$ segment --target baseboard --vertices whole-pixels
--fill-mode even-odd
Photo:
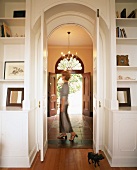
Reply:
[[[30,153],[31,154],[27,157],[28,156],[16,156],[10,157],[12,156],[6,156],[0,157],[0,167],[7,168],[30,168],[34,160],[37,153],[37,148],[38,147],[34,146]]]
[[[116,157],[112,156],[111,152],[107,149],[108,148],[104,146],[104,147],[103,151],[111,167],[137,167],[137,157],[128,157],[127,155],[123,156],[119,157],[121,156],[114,156]]]
[[[37,152],[37,146],[34,146],[29,155],[29,161],[30,159],[29,163],[30,161],[30,166],[31,166],[36,156]]]
[[[112,167],[137,167],[137,158],[135,157],[129,157],[125,156],[127,157],[116,157],[115,159],[115,156],[112,160],[111,168]]]
[[[7,168],[16,168],[20,167],[25,168],[30,168],[29,157],[25,156],[27,157],[22,156],[24,157],[19,157],[15,156],[17,157],[5,156],[4,157],[0,157],[0,167]]]

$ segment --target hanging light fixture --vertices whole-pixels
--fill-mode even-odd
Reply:
[[[72,58],[77,58],[77,51],[75,55],[70,53],[70,33],[72,32],[67,32],[68,36],[68,53],[66,54],[65,55],[62,51],[61,54],[62,59],[67,58],[65,59],[70,60]]]

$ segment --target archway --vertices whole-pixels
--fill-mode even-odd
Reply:
[[[49,13],[51,12],[47,10],[45,13],[45,26],[43,27],[47,28],[45,30],[47,37],[49,37],[55,29],[61,26],[62,25],[66,24],[70,24],[74,23],[79,25],[85,29],[88,33],[92,40],[93,39],[94,39],[92,35],[93,35],[94,24],[94,20],[95,14],[93,10],[89,8],[88,7],[88,11],[90,11],[93,15],[93,19],[89,14],[88,12],[88,14],[86,13],[84,14],[81,9],[80,7],[80,12],[81,13],[77,12],[72,11],[74,12],[65,11],[65,16],[64,13],[60,13],[55,10],[53,10],[57,12],[55,15],[55,13],[49,16],[46,12],[50,12]],[[45,44],[47,44],[47,39],[43,39],[45,40]],[[46,64],[48,61],[47,59]],[[105,41],[104,44],[106,43]],[[48,55],[48,50],[47,53]],[[54,66],[54,63],[53,64]]]

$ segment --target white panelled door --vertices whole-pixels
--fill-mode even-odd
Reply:
[[[47,80],[46,77],[47,77],[46,75],[47,71],[45,71],[44,56],[43,57],[44,51],[44,17],[44,13],[41,17],[41,40],[40,38],[41,43],[40,43],[41,45],[40,50],[41,54],[40,52],[39,64],[40,74],[38,75],[39,77],[39,82],[37,82],[41,85],[39,86],[40,100],[39,104],[40,118],[40,122],[39,120],[40,124],[40,160],[43,161],[44,161],[44,159],[47,147],[47,117],[46,112],[47,114],[46,107],[47,109],[46,103],[47,103],[46,99],[47,93],[46,94],[47,90],[46,85]]]
[[[99,104],[100,106],[99,101],[99,84],[100,86],[99,77],[99,68],[100,70],[99,61],[99,9],[97,9],[97,11],[95,19],[95,29],[94,34],[93,51],[93,149],[95,153],[98,153],[99,149]]]

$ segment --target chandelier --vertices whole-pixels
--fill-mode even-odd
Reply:
[[[68,53],[66,54],[65,55],[62,51],[61,54],[61,58],[64,59],[71,60],[69,59],[77,58],[77,51],[75,55],[70,53],[70,33],[72,32],[67,32],[68,36]]]

